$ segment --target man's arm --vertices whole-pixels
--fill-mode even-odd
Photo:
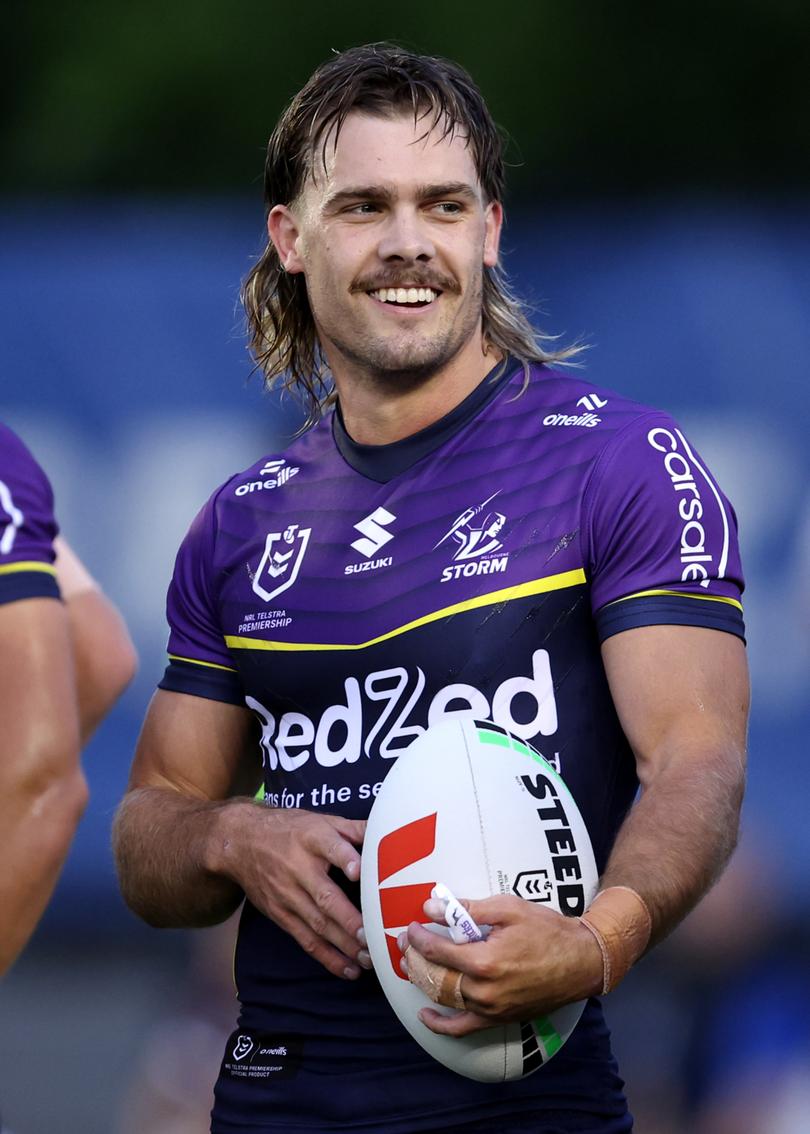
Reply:
[[[33,598],[0,605],[0,718],[2,722],[2,757],[0,761],[0,830],[4,849],[0,866],[0,975],[7,970],[27,941],[47,904],[87,799],[87,787],[79,765],[79,735],[70,634],[63,605],[53,598]]]
[[[67,613],[73,649],[82,746],[87,742],[95,729],[133,678],[137,667],[137,657],[125,624],[117,609],[103,593],[96,582],[64,539],[57,537],[54,542],[57,578]]]
[[[620,721],[635,754],[642,793],[621,828],[602,879],[602,888],[624,884],[643,896],[652,918],[651,944],[663,939],[687,914],[718,877],[736,845],[745,781],[747,723],[750,695],[746,656],[742,641],[733,635],[696,627],[663,626],[634,628],[605,641],[602,655]]]
[[[602,888],[629,887],[641,896],[651,915],[653,943],[664,937],[698,901],[721,871],[735,845],[744,784],[746,728],[749,692],[743,643],[730,633],[685,626],[655,626],[631,629],[608,639],[602,647],[605,667],[619,717],[635,754],[642,793],[623,823],[602,879]],[[423,1021],[436,1032],[460,1036],[509,1019],[530,1018],[602,990],[605,964],[595,935],[578,919],[570,919],[510,896],[465,903],[477,922],[495,927],[485,943],[457,946],[413,923],[400,945],[412,944],[426,959],[462,972],[461,990],[470,1011],[448,1018],[424,1008]],[[441,922],[440,910],[425,906]]]
[[[357,881],[364,822],[299,810],[269,808],[251,798],[259,783],[259,766],[244,756],[256,722],[247,708],[160,689],[151,703],[138,746],[127,793],[115,818],[113,841],[122,892],[131,909],[156,926],[204,926],[224,920],[246,895],[254,906],[295,938],[302,948],[334,974],[351,980],[358,975],[360,913],[328,874],[331,867],[340,868],[349,880]]]

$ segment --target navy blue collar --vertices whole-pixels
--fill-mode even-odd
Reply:
[[[493,368],[467,397],[447,414],[429,426],[412,435],[390,444],[378,445],[359,444],[352,439],[346,430],[339,403],[333,415],[332,427],[335,443],[341,455],[353,469],[367,478],[380,483],[386,483],[438,448],[468,423],[491,401],[495,398],[502,388],[524,363],[511,356],[507,356]]]

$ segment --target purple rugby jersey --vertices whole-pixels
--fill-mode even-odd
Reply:
[[[54,564],[53,541],[58,531],[53,510],[53,493],[46,475],[20,439],[7,427],[0,422],[0,604],[28,598],[47,597],[60,598]]]
[[[160,687],[249,706],[260,720],[266,803],[364,817],[391,761],[429,724],[452,712],[493,720],[531,743],[560,769],[588,825],[600,871],[637,788],[633,756],[616,717],[600,657],[600,640],[631,627],[675,622],[743,635],[735,514],[691,445],[669,416],[545,367],[532,367],[525,391],[523,366],[510,359],[445,418],[413,437],[385,447],[355,445],[333,413],[279,455],[262,460],[221,487],[198,514],[180,550],[168,598],[170,663]],[[530,1128],[598,1133],[619,1134],[632,1128],[600,1006],[592,1000],[569,1042],[548,1064],[523,1081],[493,1085],[463,1080],[428,1057],[397,1022],[371,973],[349,983],[332,977],[247,902],[242,916],[235,968],[241,1011],[216,1088],[213,1131],[364,1129],[402,1134],[484,1120],[504,1130],[513,1116],[534,1115]],[[279,1052],[274,1071],[249,1076],[250,1045]]]

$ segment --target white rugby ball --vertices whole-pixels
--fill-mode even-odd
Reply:
[[[456,716],[430,727],[401,754],[388,772],[371,810],[362,852],[361,897],[364,926],[376,973],[386,997],[403,1025],[429,1054],[456,1073],[481,1081],[503,1081],[525,1077],[550,1059],[567,1040],[582,1014],[584,1002],[568,1005],[540,1019],[504,1024],[461,1038],[436,1035],[422,1024],[416,1013],[431,1001],[401,973],[397,937],[411,921],[418,921],[441,933],[445,930],[428,922],[421,907],[438,880],[459,897],[473,899],[508,893],[573,916],[582,913],[597,891],[598,874],[588,833],[571,793],[553,767],[535,750],[497,725]]]

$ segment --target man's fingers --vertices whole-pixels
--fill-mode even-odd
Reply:
[[[454,944],[450,938],[426,929],[417,922],[412,922],[408,928],[404,943],[406,947],[409,943],[426,959],[434,963],[464,972],[471,972],[477,969],[480,958],[479,950],[486,947],[486,943],[478,943]]]
[[[283,920],[278,922],[297,942],[303,950],[335,976],[345,980],[356,980],[360,975],[361,969],[358,963],[313,931],[309,924],[291,912]]]
[[[348,957],[355,959],[360,949],[360,943],[356,935],[362,923],[360,913],[340,889],[327,879],[317,879],[317,887],[311,892],[304,889],[298,892],[290,911],[307,925],[313,934],[328,941]]]
[[[361,820],[346,820],[330,816],[322,816],[329,822],[316,839],[316,849],[330,864],[342,870],[350,881],[357,881],[360,876],[360,854],[356,847],[362,844],[366,823]]]
[[[524,900],[511,895],[499,895],[471,901],[464,898],[461,902],[478,925],[488,925],[492,926],[510,924],[519,918],[525,904]]]
[[[454,1013],[450,1015],[445,1015],[434,1009],[426,1007],[420,1010],[418,1015],[423,1024],[430,1030],[437,1034],[459,1037],[471,1034],[494,1026],[493,1022],[470,1011]]]

